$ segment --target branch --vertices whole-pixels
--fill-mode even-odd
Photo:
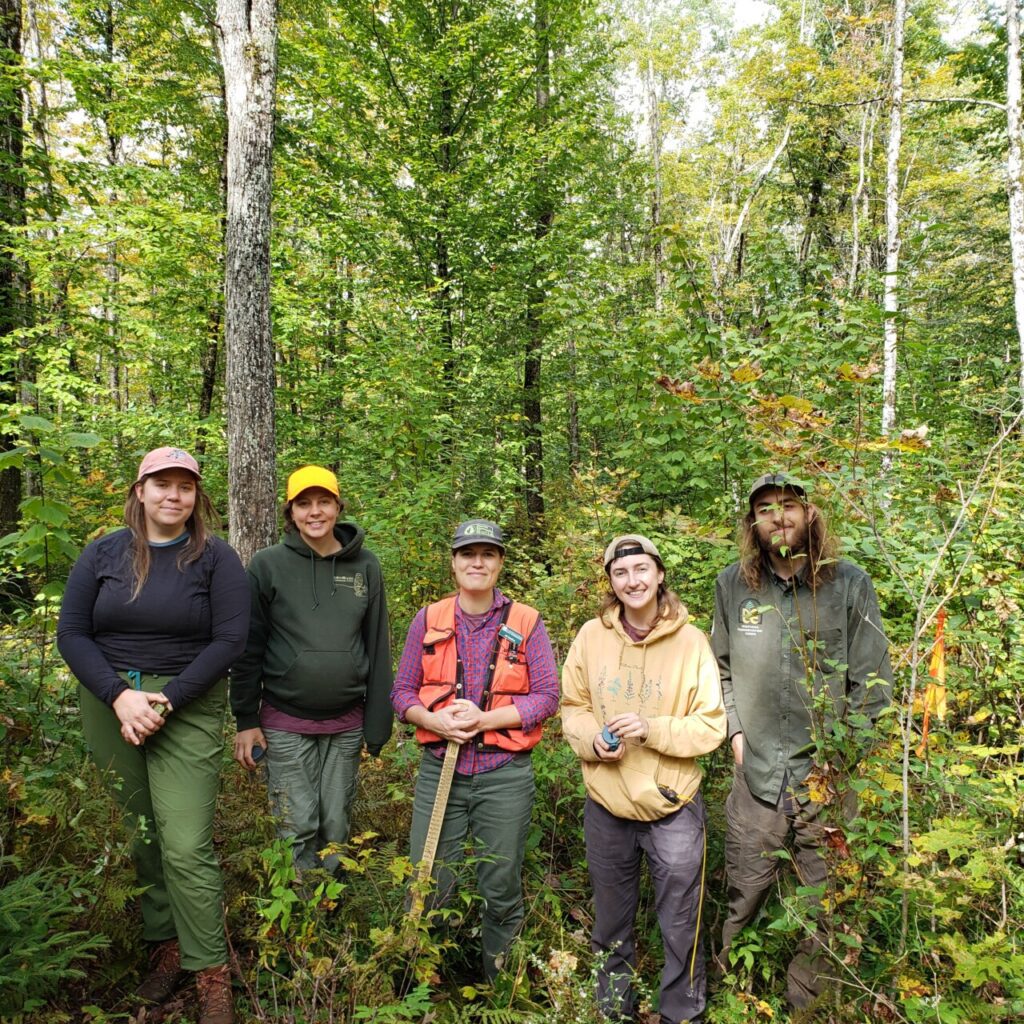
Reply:
[[[992,107],[1005,113],[1006,105],[993,100],[974,97],[904,97],[904,103],[924,103],[974,105]],[[804,105],[814,108],[834,109],[858,107],[868,105],[883,100],[883,96],[878,95],[855,101],[828,103],[808,102]]]

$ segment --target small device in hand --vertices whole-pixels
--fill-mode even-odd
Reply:
[[[602,738],[609,749],[613,751],[617,749],[621,742],[620,737],[611,732],[608,726],[604,726],[601,734]]]
[[[254,762],[258,762],[265,756],[265,750],[260,744],[253,744],[251,751],[251,757]]]

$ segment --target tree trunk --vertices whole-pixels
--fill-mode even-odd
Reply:
[[[874,137],[874,126],[877,109],[876,103],[867,103],[863,109],[858,156],[858,182],[852,198],[852,247],[848,293],[852,298],[859,293],[858,280],[861,270],[860,236],[862,224],[866,225],[870,224],[869,195],[869,179]]]
[[[899,201],[899,162],[902,138],[904,35],[906,16],[906,0],[896,0],[894,10],[892,80],[886,178],[886,233],[887,237],[884,294],[883,399],[882,404],[881,433],[887,437],[895,426],[896,412],[896,377],[898,346],[899,285],[898,278],[900,246]],[[886,455],[882,465],[887,471],[892,459]]]
[[[255,551],[276,540],[275,392],[274,351],[270,317],[270,254],[272,163],[276,65],[277,19],[276,0],[218,0],[217,13],[225,87],[228,132],[225,285],[226,400],[229,462],[228,468],[230,541],[246,564]]]
[[[648,54],[644,78],[646,88],[650,131],[650,145],[653,177],[651,203],[651,228],[653,240],[654,283],[654,307],[657,312],[661,312],[666,282],[664,240],[661,233],[663,191],[661,166],[662,144],[660,118],[660,106],[656,76],[652,57]],[[648,46],[653,47],[652,29],[648,25]]]
[[[544,503],[543,446],[541,388],[542,354],[544,337],[543,310],[545,299],[546,266],[542,254],[553,220],[554,214],[545,159],[542,155],[536,169],[534,187],[534,257],[527,297],[527,315],[524,368],[523,405],[525,432],[525,463],[524,467],[529,545],[535,549],[543,536]],[[539,134],[546,129],[550,99],[550,32],[547,0],[535,0],[534,10],[536,47],[535,62],[535,126]]]
[[[13,357],[13,350],[20,346],[7,337],[26,323],[26,289],[23,269],[11,250],[14,231],[25,221],[25,190],[23,172],[23,158],[21,28],[21,0],[0,0],[0,76],[6,84],[0,91],[0,345],[12,347],[12,355],[3,361],[10,367],[0,378],[0,404],[15,404],[19,398],[17,359]],[[18,530],[22,483],[20,468],[11,466],[0,471],[0,537]],[[16,437],[0,434],[0,454],[11,451],[16,442]]]
[[[1019,377],[1020,403],[1024,410],[1024,185],[1021,180],[1022,170],[1021,108],[1022,102],[1020,24],[1017,0],[1007,0],[1007,124],[1008,136],[1007,177],[1015,318],[1020,358]]]

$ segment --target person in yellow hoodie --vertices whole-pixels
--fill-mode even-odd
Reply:
[[[611,1022],[633,1021],[636,1010],[632,979],[635,969],[634,920],[638,903],[641,860],[645,855],[653,882],[665,957],[660,992],[661,1024],[702,1021],[706,1000],[705,961],[700,938],[706,844],[706,816],[699,789],[702,774],[694,759],[715,749],[725,740],[727,723],[716,661],[705,634],[689,623],[687,610],[665,583],[665,569],[656,545],[639,533],[615,537],[603,553],[610,588],[596,617],[585,624],[575,638],[563,668],[562,724],[564,735],[581,760],[587,796],[584,818],[585,841],[595,908],[591,947],[598,959],[597,996],[601,1012]]]

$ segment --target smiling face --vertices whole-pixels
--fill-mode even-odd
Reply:
[[[766,488],[756,494],[752,503],[755,530],[759,545],[766,553],[788,558],[806,551],[807,543],[808,507],[805,501],[792,490],[776,488]]]
[[[613,561],[609,568],[609,578],[614,593],[623,606],[624,612],[631,623],[642,626],[652,622],[657,615],[659,586],[664,581],[664,573],[650,555],[645,553],[624,556]]]
[[[302,491],[290,502],[290,512],[292,520],[300,536],[307,545],[315,549],[333,540],[333,533],[340,511],[340,502],[332,493],[322,487],[311,487]]]
[[[185,469],[172,468],[161,470],[146,477],[142,482],[135,484],[135,494],[142,507],[148,539],[158,542],[173,540],[185,532],[186,525],[195,508],[197,497],[197,480],[193,473]]]
[[[466,545],[455,550],[452,555],[452,570],[459,592],[477,596],[490,593],[496,585],[504,560],[504,556],[499,548],[491,544],[482,543]]]

